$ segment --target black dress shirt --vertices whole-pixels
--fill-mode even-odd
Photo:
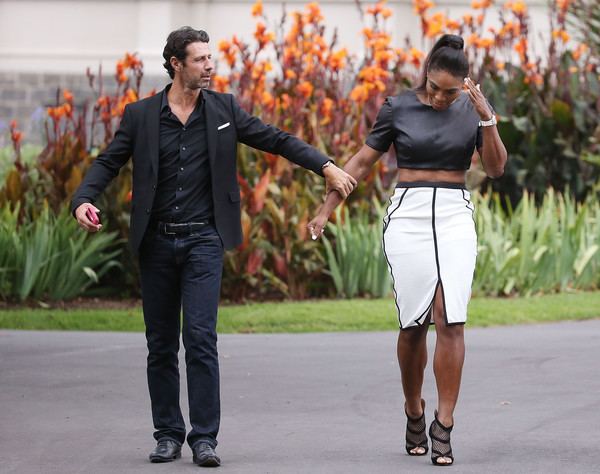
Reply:
[[[173,114],[169,105],[167,95],[169,86],[162,93],[159,134],[159,161],[157,189],[151,213],[151,221],[173,222],[180,223],[202,221],[213,217],[213,202],[211,184],[211,173],[207,146],[205,110],[204,101],[201,93],[194,110],[188,119],[186,124],[182,124],[175,114]]]

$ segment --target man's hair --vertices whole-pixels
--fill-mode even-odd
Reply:
[[[177,58],[179,61],[184,62],[186,57],[186,48],[190,43],[199,42],[209,43],[209,36],[204,30],[196,30],[188,26],[184,26],[170,33],[163,51],[163,57],[165,61],[163,65],[172,79],[174,78],[175,72],[169,60],[173,57]]]

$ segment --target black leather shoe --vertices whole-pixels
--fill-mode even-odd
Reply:
[[[154,450],[150,453],[149,458],[152,463],[157,463],[170,462],[181,457],[181,445],[173,440],[169,439],[162,439],[158,441],[157,445]]]
[[[193,462],[198,465],[204,467],[218,467],[221,463],[220,458],[216,454],[214,448],[205,442],[199,442],[192,448],[193,454]]]

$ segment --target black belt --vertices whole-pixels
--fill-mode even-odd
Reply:
[[[161,234],[166,235],[172,235],[189,234],[200,230],[204,227],[213,223],[212,219],[206,219],[206,220],[184,223],[175,223],[157,222],[153,225],[151,227]]]

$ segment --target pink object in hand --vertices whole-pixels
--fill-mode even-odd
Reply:
[[[98,225],[100,222],[99,218],[94,210],[90,208],[88,208],[86,212],[86,216],[94,225]]]

